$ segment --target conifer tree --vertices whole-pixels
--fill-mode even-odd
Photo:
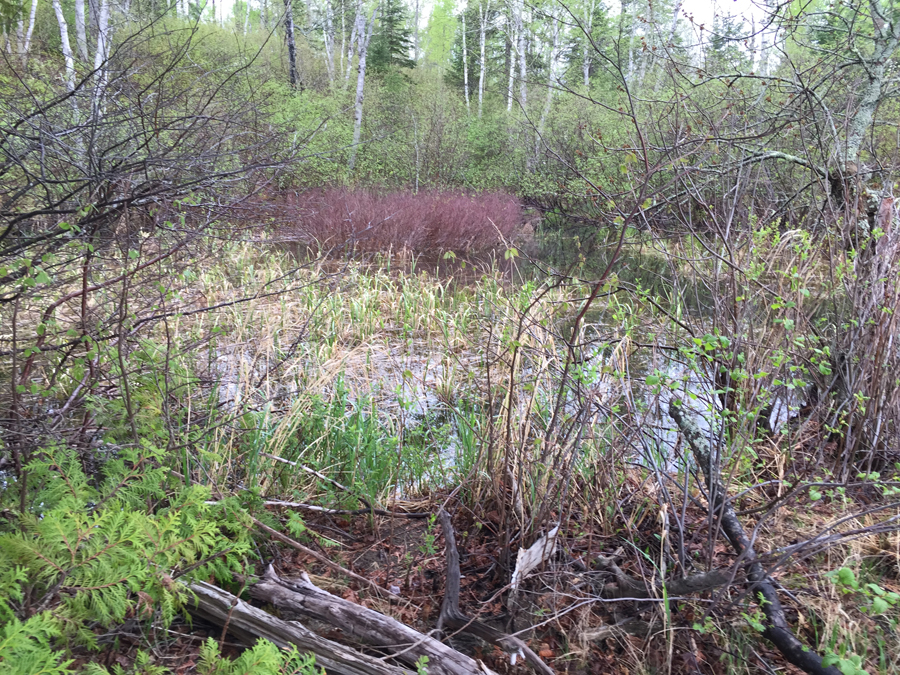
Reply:
[[[383,72],[393,68],[412,68],[416,65],[414,60],[409,57],[413,47],[412,32],[408,25],[408,19],[405,7],[400,0],[384,0],[382,6],[380,25],[378,33],[374,38],[370,53],[370,67],[377,72]]]

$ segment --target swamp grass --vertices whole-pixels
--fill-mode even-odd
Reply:
[[[248,492],[262,498],[354,509],[364,501],[380,507],[443,489],[456,491],[465,506],[480,514],[498,513],[498,542],[514,529],[533,537],[549,518],[568,519],[600,546],[643,546],[633,561],[660,559],[658,515],[671,504],[664,489],[681,488],[690,501],[703,497],[691,485],[692,468],[658,409],[666,388],[691,394],[695,408],[726,428],[730,441],[722,460],[747,509],[754,509],[773,495],[758,485],[783,484],[815,461],[820,436],[801,444],[801,432],[786,425],[773,441],[758,437],[751,418],[731,419],[721,410],[718,373],[723,343],[705,314],[677,304],[683,289],[727,288],[729,280],[694,241],[669,245],[672,292],[618,277],[600,297],[573,341],[578,352],[567,373],[574,384],[561,403],[557,396],[574,319],[591,289],[586,280],[604,257],[584,261],[577,274],[540,276],[541,261],[516,279],[497,263],[434,273],[413,261],[382,256],[380,265],[349,260],[301,260],[278,244],[240,241],[219,246],[216,257],[190,270],[180,270],[180,310],[129,346],[122,372],[116,345],[99,344],[97,358],[110,364],[108,385],[89,400],[105,448],[133,443],[134,429],[145,441],[172,448],[173,469],[219,493]],[[760,297],[750,297],[741,320],[756,322],[756,343],[741,353],[751,375],[773,366],[768,348],[781,348],[781,373],[799,366],[784,346],[796,343],[784,324],[785,313]],[[885,653],[861,631],[860,610],[824,582],[819,640],[831,650],[849,649],[878,662]],[[812,259],[797,277],[783,274],[804,258],[782,239],[754,253],[767,292],[806,301],[799,288],[821,288],[820,261]],[[768,523],[758,535],[774,549],[800,528],[812,530],[851,511],[854,505],[826,495],[821,509],[797,514],[800,521]],[[844,558],[816,560],[803,574],[872,559],[882,561],[897,534],[882,543],[863,537],[837,549]],[[734,670],[745,668],[756,637],[745,629],[714,621],[705,639],[722,646],[735,645]],[[643,248],[665,245],[651,240],[630,243],[625,258],[641,270]],[[747,410],[760,408],[761,386],[740,388]],[[76,389],[83,370],[62,375],[67,396]],[[129,380],[133,415],[124,408],[121,381]],[[35,379],[52,376],[52,361],[37,366]],[[632,664],[647,672],[637,653]],[[663,275],[649,264],[647,274]]]

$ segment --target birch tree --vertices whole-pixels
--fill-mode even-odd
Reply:
[[[520,104],[523,110],[526,109],[527,101],[527,82],[526,59],[526,37],[524,28],[523,9],[524,0],[516,0],[517,9],[516,14],[517,51],[519,67],[520,89]]]
[[[352,69],[352,63],[354,52],[358,45],[359,39],[360,24],[364,20],[362,0],[357,0],[354,21],[352,28],[349,42],[347,48],[347,62],[345,76],[345,82],[349,83]]]
[[[68,25],[66,20],[59,0],[52,0],[52,4],[56,17],[59,28],[61,40],[61,44],[65,65],[65,80],[66,86],[69,91],[73,91],[75,84],[75,74],[74,57],[69,40]]]
[[[484,92],[486,73],[486,38],[488,14],[490,10],[490,0],[485,3],[479,2],[479,30],[480,52],[479,72],[478,95],[478,117],[482,118]]]
[[[507,33],[508,65],[507,104],[507,112],[512,111],[512,106],[514,94],[515,65],[516,65],[515,51],[517,31],[516,10],[516,1],[512,0],[509,6],[509,15],[507,18]]]
[[[25,26],[24,20],[19,20],[17,28],[17,48],[19,56],[24,64],[27,60],[27,57],[30,49],[35,23],[37,8],[37,0],[32,0],[31,5],[27,30]]]
[[[360,12],[357,18],[357,34],[364,37],[359,40],[359,55],[357,83],[355,102],[355,114],[353,142],[349,162],[349,168],[352,172],[355,165],[358,147],[361,139],[361,132],[366,69],[366,58],[373,31],[378,9],[377,4],[373,9],[367,25],[363,23],[366,16]]]
[[[333,8],[330,0],[325,0],[325,18],[324,33],[325,57],[329,80],[333,83],[335,74],[334,53],[334,45],[335,41]]]
[[[532,165],[538,161],[546,124],[551,108],[553,98],[556,87],[555,80],[556,72],[556,63],[559,49],[560,37],[560,22],[554,11],[552,33],[552,39],[548,57],[548,71],[547,88],[545,102],[539,122],[536,130],[534,155],[532,161]]]
[[[584,12],[581,21],[584,31],[582,38],[582,61],[583,83],[586,88],[590,86],[590,70],[594,52],[592,40],[592,36],[594,25],[594,13],[596,4],[596,0],[587,0],[589,1],[582,5]]]
[[[85,18],[85,0],[75,0],[75,19],[76,43],[79,55],[83,63],[89,63],[87,36]]]
[[[470,110],[470,100],[469,92],[468,69],[467,37],[466,14],[469,4],[464,3],[462,10],[462,51],[463,67],[464,95],[467,112]]]

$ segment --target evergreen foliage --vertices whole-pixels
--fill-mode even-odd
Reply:
[[[201,648],[197,671],[199,675],[289,675],[324,675],[324,669],[315,668],[315,656],[311,654],[300,654],[295,647],[290,650],[282,650],[270,642],[260,639],[253,648],[249,649],[232,661],[222,660],[218,644],[210,637]]]
[[[106,462],[98,487],[86,476],[73,449],[60,446],[44,448],[28,466],[28,510],[0,531],[0,620],[4,621],[0,657],[6,672],[67,672],[59,641],[63,637],[90,649],[98,648],[96,627],[113,627],[129,617],[169,624],[190,596],[183,581],[197,577],[227,579],[245,567],[245,557],[252,551],[248,530],[233,502],[209,503],[210,491],[202,486],[182,487],[170,486],[164,452],[147,444],[138,449],[122,449],[118,458]]]
[[[383,0],[379,18],[379,32],[374,36],[368,57],[368,64],[375,72],[384,72],[392,68],[414,68],[416,64],[410,56],[413,47],[412,32],[408,25],[408,18],[405,6],[401,0]]]

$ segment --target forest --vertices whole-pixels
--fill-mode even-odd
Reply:
[[[0,672],[18,675],[262,675],[771,674],[851,675],[900,673],[900,203],[900,2],[894,0],[433,0],[0,0]]]

